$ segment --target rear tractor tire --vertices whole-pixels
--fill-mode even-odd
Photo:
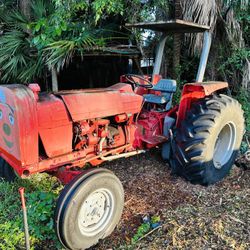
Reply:
[[[0,178],[1,178],[9,182],[13,182],[16,178],[17,180],[17,176],[14,170],[9,164],[9,163],[4,160],[4,159],[0,157]]]
[[[195,184],[208,185],[213,184],[223,179],[230,171],[234,163],[240,148],[245,129],[243,112],[240,104],[232,98],[225,95],[215,95],[212,97],[208,97],[204,99],[200,100],[193,104],[189,112],[187,113],[186,118],[176,132],[176,136],[174,145],[172,165],[174,172],[184,177],[189,181]]]
[[[124,191],[121,183],[117,177],[112,172],[105,169],[95,169],[91,171],[78,176],[66,186],[59,197],[57,204],[55,215],[55,227],[57,235],[62,244],[68,249],[76,250],[81,249],[86,249],[98,243],[99,239],[103,239],[111,234],[120,220],[122,214],[124,203]]]

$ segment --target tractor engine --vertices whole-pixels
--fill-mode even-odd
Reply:
[[[108,133],[108,128],[109,120],[107,120],[101,119],[103,120],[91,121],[85,121],[79,122],[74,124],[74,131],[73,129],[74,134],[73,149],[75,150],[79,150],[89,147],[87,146],[92,146],[97,145],[101,138],[103,138],[107,137]]]
[[[123,127],[117,124],[110,124],[110,119],[98,119],[94,120],[88,120],[74,123],[73,128],[73,150],[77,150],[88,149],[92,148],[96,153],[100,153],[100,143],[102,143],[102,147],[105,151],[105,149],[109,149],[120,146],[125,144],[126,138]]]

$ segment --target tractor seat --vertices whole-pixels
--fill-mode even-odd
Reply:
[[[161,95],[149,94],[145,94],[144,97],[145,101],[149,103],[160,104],[167,104],[168,107],[171,106],[172,97],[174,92],[176,92],[177,85],[175,80],[165,79],[161,79],[152,89],[152,90],[161,92]]]

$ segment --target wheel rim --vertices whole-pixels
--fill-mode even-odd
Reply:
[[[83,202],[78,215],[78,225],[81,233],[86,236],[94,236],[100,232],[110,223],[111,219],[114,209],[114,198],[112,193],[108,189],[101,188],[91,193]]]
[[[236,136],[236,127],[234,123],[230,122],[223,127],[218,136],[215,145],[214,152],[213,161],[215,168],[220,169],[229,161],[233,153],[235,148]]]

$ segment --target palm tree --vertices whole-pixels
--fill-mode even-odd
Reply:
[[[182,35],[180,34],[174,34],[174,53],[173,62],[174,74],[174,78],[177,79],[179,75],[179,71],[180,61],[181,45],[181,41]],[[182,17],[181,0],[175,0],[175,19],[181,19]]]
[[[234,51],[245,47],[245,42],[242,28],[239,21],[236,17],[235,13],[236,9],[240,11],[246,8],[250,9],[249,4],[249,0],[240,0],[236,1],[230,0],[212,0],[208,1],[194,0],[184,1],[186,0],[181,0],[182,10],[184,20],[197,22],[197,23],[210,26],[213,33],[213,37],[215,46],[213,46],[211,52],[215,54],[219,54],[220,47],[225,52],[224,56],[225,60],[230,57],[230,47],[232,51]],[[235,70],[233,63],[229,61],[230,70],[233,75],[229,77],[225,72],[224,77],[226,81],[230,81],[235,84],[242,80],[242,86],[246,87],[250,87],[250,64],[246,56],[241,60],[245,60],[245,65],[244,69],[239,75],[239,70]],[[201,48],[202,36],[199,34],[190,37],[190,52],[192,53]],[[214,65],[213,70],[216,71],[219,65]],[[223,60],[218,63],[223,64]],[[220,33],[216,31],[220,29]]]
[[[21,12],[27,17],[30,18],[30,13],[31,1],[29,0],[20,0],[20,1],[19,3]]]
[[[18,82],[23,83],[37,80],[44,76],[46,71],[42,56],[34,44],[33,40],[35,35],[28,29],[31,23],[43,17],[41,13],[46,13],[45,9],[47,9],[47,5],[39,4],[43,1],[37,1],[33,4],[30,7],[33,13],[30,17],[30,19],[16,8],[10,4],[9,6],[4,5],[0,7],[0,22],[2,25],[3,34],[0,37],[0,59],[1,77],[1,81],[6,82]]]

